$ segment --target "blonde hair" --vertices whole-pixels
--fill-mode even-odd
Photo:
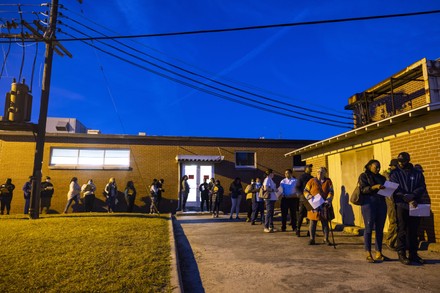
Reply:
[[[116,178],[112,177],[109,179],[109,183],[111,183],[115,181],[115,179]]]

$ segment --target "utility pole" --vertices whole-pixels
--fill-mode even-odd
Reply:
[[[32,178],[31,204],[29,214],[31,219],[38,219],[40,210],[40,187],[42,176],[42,165],[45,139],[47,115],[48,109],[49,97],[52,65],[54,48],[56,44],[55,37],[58,9],[58,0],[52,0],[50,10],[49,26],[44,35],[46,40],[45,53],[45,58],[41,96],[39,118],[37,127],[36,144],[34,160],[34,166]]]

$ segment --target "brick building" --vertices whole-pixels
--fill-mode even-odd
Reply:
[[[422,219],[423,232],[425,239],[434,242],[440,239],[440,129],[440,61],[431,61],[422,59],[367,90],[349,98],[349,104],[345,109],[353,111],[354,123],[354,129],[336,136],[317,142],[287,153],[286,156],[294,156],[301,155],[302,159],[317,166],[326,166],[335,188],[334,208],[337,215],[336,221],[350,225],[363,226],[363,222],[360,207],[349,204],[349,195],[355,188],[359,174],[363,171],[364,165],[371,159],[376,159],[380,161],[383,169],[387,169],[390,161],[403,151],[410,153],[412,163],[422,165],[431,202],[431,217]]]
[[[193,209],[198,209],[200,197],[197,186],[205,178],[215,177],[221,181],[227,193],[230,184],[235,177],[241,177],[244,187],[254,176],[262,176],[265,169],[272,168],[278,176],[283,176],[285,168],[292,168],[294,160],[283,155],[290,150],[302,147],[313,142],[309,140],[239,139],[229,138],[165,137],[156,136],[110,135],[79,133],[69,133],[65,131],[57,133],[47,133],[42,170],[43,176],[51,176],[55,191],[52,203],[52,212],[62,212],[66,203],[66,197],[71,177],[78,177],[80,186],[92,177],[97,187],[97,209],[104,212],[102,191],[110,177],[115,177],[119,190],[124,191],[127,180],[132,180],[137,188],[136,211],[147,212],[149,205],[146,187],[150,185],[154,178],[165,180],[164,187],[165,191],[160,211],[167,212],[175,210],[177,206],[179,180],[184,174],[189,175],[191,190],[187,205]],[[3,183],[7,178],[11,178],[16,186],[12,203],[12,213],[22,213],[24,204],[21,188],[32,172],[35,147],[35,139],[31,132],[0,131],[0,179]],[[227,212],[230,205],[229,196],[225,197],[224,208]],[[118,209],[123,212],[125,203],[122,196]]]

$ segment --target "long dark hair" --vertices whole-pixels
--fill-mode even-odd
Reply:
[[[370,169],[371,165],[375,163],[379,165],[380,167],[380,162],[378,160],[372,159],[364,166],[364,171],[366,172],[370,172]]]

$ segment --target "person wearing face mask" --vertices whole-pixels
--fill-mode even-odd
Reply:
[[[259,197],[260,188],[262,186],[260,177],[256,177],[252,188],[252,207],[251,224],[254,225],[258,215],[260,220],[260,224],[263,224],[264,218],[264,200]]]
[[[386,204],[385,197],[378,194],[378,190],[386,188],[384,186],[386,179],[383,175],[379,174],[380,168],[380,162],[373,159],[364,166],[365,172],[360,175],[358,181],[359,187],[363,198],[363,202],[361,206],[361,210],[364,221],[365,228],[364,235],[364,247],[366,254],[366,258],[367,262],[372,263],[379,261],[389,261],[390,259],[382,254],[383,229],[385,224],[387,207]],[[376,254],[374,259],[371,253],[372,240],[372,232],[375,228],[375,246]]]
[[[398,168],[390,174],[390,181],[400,184],[394,193],[393,198],[396,206],[397,224],[398,231],[397,238],[397,251],[400,262],[406,265],[413,263],[422,264],[424,263],[423,259],[417,254],[418,245],[417,232],[420,221],[420,217],[413,217],[409,215],[409,211],[410,207],[415,208],[420,201],[422,196],[426,191],[425,179],[423,173],[416,169],[410,162],[410,155],[406,152],[402,152],[397,156],[398,164]],[[407,258],[406,251],[409,250],[409,254]]]

